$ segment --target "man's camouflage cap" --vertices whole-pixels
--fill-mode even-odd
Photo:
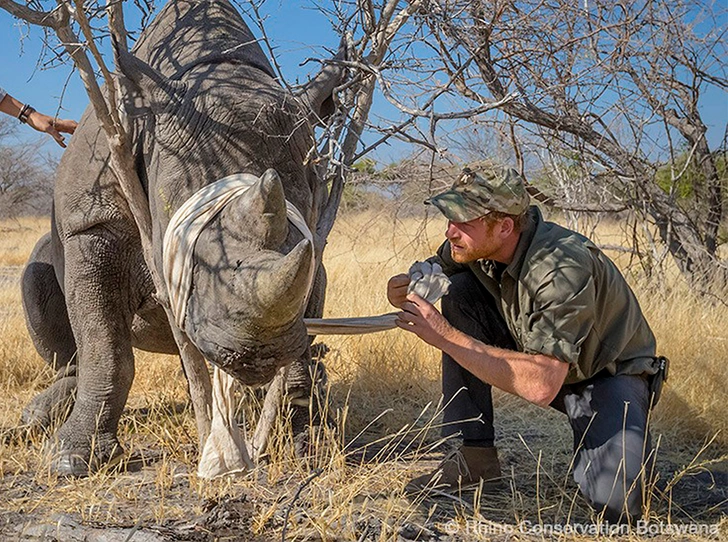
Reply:
[[[445,216],[449,220],[455,222],[467,222],[488,214],[494,211],[512,215],[519,215],[529,207],[530,200],[523,178],[513,168],[492,168],[464,168],[461,175],[449,189],[428,199],[424,203],[435,205]]]

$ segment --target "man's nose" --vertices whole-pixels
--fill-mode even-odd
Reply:
[[[448,239],[454,238],[458,233],[458,229],[454,223],[450,221],[448,221],[447,229],[446,230],[446,234],[445,234]]]

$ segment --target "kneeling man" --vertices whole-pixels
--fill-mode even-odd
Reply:
[[[403,311],[397,324],[443,352],[442,377],[444,400],[444,435],[459,433],[464,444],[433,472],[411,481],[407,490],[450,489],[482,483],[495,484],[501,476],[494,440],[491,385],[543,407],[551,406],[566,414],[573,430],[575,454],[574,479],[591,505],[609,522],[634,521],[641,516],[643,480],[649,472],[650,441],[647,420],[652,398],[650,386],[663,360],[655,358],[655,339],[635,296],[615,265],[586,237],[543,219],[539,210],[530,204],[523,180],[514,169],[466,168],[451,188],[425,202],[435,205],[448,219],[446,240],[434,258],[453,282],[442,302],[442,313],[416,294],[407,295],[408,275],[393,276],[388,283],[388,300]]]

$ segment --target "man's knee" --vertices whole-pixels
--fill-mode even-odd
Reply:
[[[643,489],[639,478],[625,480],[627,488],[622,487],[622,480],[616,481],[607,475],[604,480],[593,487],[587,488],[584,492],[585,496],[597,514],[602,515],[603,520],[613,524],[624,523],[634,523],[642,517]]]
[[[579,457],[574,469],[574,478],[586,498],[598,514],[603,514],[603,519],[611,523],[633,522],[641,518],[642,512],[644,482],[650,471],[649,462],[645,462],[645,457],[650,451],[645,449],[644,432],[627,430],[623,435],[616,435],[598,449],[578,451]]]
[[[574,431],[574,440],[577,455],[574,468],[574,478],[586,498],[598,513],[602,513],[608,522],[633,521],[641,517],[644,483],[651,471],[651,441],[647,425],[648,407],[646,382],[641,377],[625,375],[609,376],[603,374],[583,383],[564,387],[564,407]]]

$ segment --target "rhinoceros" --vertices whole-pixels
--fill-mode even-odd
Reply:
[[[295,206],[313,230],[321,213],[327,190],[307,157],[315,144],[310,119],[331,108],[331,92],[340,81],[342,69],[328,66],[296,96],[281,86],[263,51],[236,9],[227,0],[178,0],[167,4],[138,40],[132,53],[121,56],[121,70],[138,90],[135,109],[130,112],[137,169],[146,194],[153,225],[154,265],[162,272],[162,241],[171,216],[194,192],[236,172],[253,175],[258,179],[246,194],[221,210],[201,232],[192,256],[192,281],[185,313],[186,333],[205,358],[248,386],[269,383],[279,367],[291,364],[288,385],[293,394],[308,397],[312,383],[310,343],[302,317],[321,316],[326,279],[322,266],[311,267],[313,245],[286,220],[286,200]],[[72,411],[50,442],[53,469],[63,475],[82,476],[118,458],[123,453],[116,432],[134,376],[133,347],[154,352],[177,353],[177,348],[166,316],[158,301],[133,218],[110,167],[108,146],[91,107],[85,113],[57,170],[51,232],[39,240],[21,279],[28,330],[40,355],[58,371],[56,380],[24,409],[23,420],[30,424],[45,424],[76,389]],[[299,404],[295,417],[308,423],[309,406]],[[305,286],[314,280],[309,301]]]

